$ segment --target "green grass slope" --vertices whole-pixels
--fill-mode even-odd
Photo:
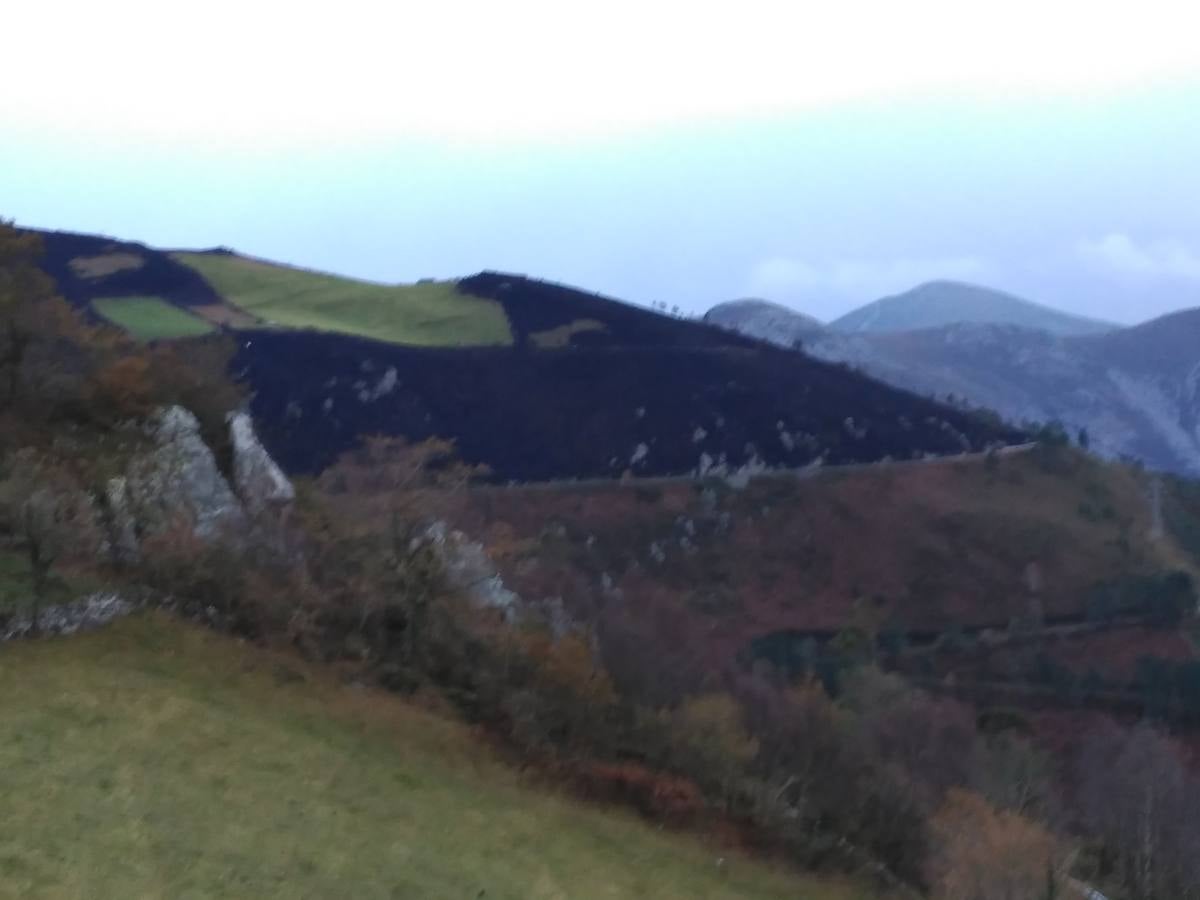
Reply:
[[[162,616],[138,616],[85,636],[8,645],[0,654],[0,689],[7,700],[0,724],[0,793],[6,800],[0,827],[0,897],[485,898],[768,898],[852,900],[870,895],[844,882],[810,879],[738,857],[716,866],[724,852],[688,836],[662,832],[624,813],[585,805],[523,784],[515,773],[493,761],[464,728],[377,692],[336,683],[326,673]]]
[[[158,297],[136,296],[97,299],[91,303],[96,312],[112,323],[124,329],[140,340],[174,339],[199,336],[211,332],[213,328],[211,324]]]
[[[33,578],[27,555],[6,548],[0,543],[0,617],[16,613],[27,615],[33,592]],[[44,600],[48,603],[59,603],[72,601],[90,592],[102,589],[103,585],[96,576],[85,572],[69,571],[57,571],[50,575],[46,588],[47,594]]]
[[[176,253],[175,258],[197,271],[230,303],[271,324],[294,328],[309,328],[353,334],[403,344],[431,346],[511,345],[512,336],[504,310],[498,302],[461,294],[453,281],[429,282],[410,285],[381,285],[297,269],[226,254]]]
[[[32,580],[25,556],[0,548],[0,614],[9,613],[20,604],[25,603],[32,589]]]

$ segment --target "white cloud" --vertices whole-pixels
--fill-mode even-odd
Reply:
[[[1149,278],[1166,278],[1200,282],[1200,255],[1179,240],[1165,240],[1140,244],[1123,233],[1110,233],[1102,238],[1081,240],[1077,247],[1079,255],[1092,265],[1121,274]]]
[[[1097,4],[1092,0],[1014,0],[1001,4],[963,3],[959,0],[851,1],[818,4],[773,0],[707,5],[688,0],[610,0],[604,3],[564,3],[560,0],[446,0],[439,2],[212,0],[199,6],[150,0],[41,0],[6,5],[0,52],[14,78],[0,93],[0,122],[9,128],[116,140],[187,141],[215,147],[297,141],[342,143],[409,135],[485,139],[591,135],[671,123],[779,113],[865,98],[877,100],[915,94],[1009,97],[1067,93],[1093,94],[1200,73],[1194,42],[1200,12],[1178,0],[1143,0],[1136,4]]]
[[[779,257],[763,260],[753,267],[748,280],[749,294],[775,300],[804,300],[809,308],[827,301],[830,308],[843,308],[845,300],[863,302],[908,289],[924,282],[938,279],[979,280],[987,277],[990,267],[984,259],[973,256],[937,258],[900,258],[880,260],[836,260],[819,264],[797,259]]]

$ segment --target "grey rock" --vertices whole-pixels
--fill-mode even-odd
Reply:
[[[724,477],[725,484],[736,490],[744,489],[754,477],[766,473],[770,468],[755,454],[750,456],[746,463],[728,472]]]
[[[237,412],[229,416],[230,433],[233,450],[233,477],[237,494],[245,505],[247,511],[254,515],[270,510],[278,510],[295,500],[295,490],[293,485],[257,438],[251,417],[246,412]]]
[[[199,424],[194,415],[181,407],[175,406],[158,411],[148,428],[155,446],[150,452],[137,456],[130,464],[125,478],[124,506],[143,532],[156,532],[166,529],[183,518],[199,537],[208,538],[245,526],[245,516],[240,502],[219,470],[213,453],[201,437]],[[110,486],[110,492],[122,493],[120,486]],[[126,525],[121,523],[121,533],[127,533]]]
[[[109,515],[109,545],[107,549],[118,562],[126,563],[136,561],[140,554],[135,522],[130,508],[127,479],[121,475],[108,480],[105,492],[105,501]]]
[[[444,568],[447,579],[452,588],[463,592],[479,606],[498,609],[509,615],[513,614],[519,605],[520,597],[507,587],[483,545],[471,539],[462,532],[451,528],[442,520],[429,525],[418,539],[429,543],[436,553]]]
[[[125,474],[108,480],[102,503],[107,511],[108,553],[118,561],[133,561],[139,556],[141,539],[183,524],[201,539],[244,541],[251,533],[251,521],[257,526],[280,522],[279,515],[295,499],[294,487],[257,438],[250,415],[239,411],[228,418],[233,452],[234,489],[217,466],[216,458],[201,436],[199,423],[189,411],[177,406],[159,410],[146,426],[152,447],[135,455],[127,465]],[[263,539],[270,536],[260,527],[253,533]]]
[[[136,609],[135,605],[114,593],[94,593],[76,602],[47,606],[41,610],[38,619],[38,635],[66,635],[100,627],[116,619],[130,614]],[[10,619],[0,636],[1,641],[33,636],[33,621],[25,615]]]
[[[735,330],[747,335],[787,346],[805,343],[824,330],[822,323],[816,319],[781,305],[758,299],[743,299],[720,304],[712,308],[704,317],[705,321]]]

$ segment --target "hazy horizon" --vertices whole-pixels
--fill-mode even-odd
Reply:
[[[976,282],[1078,314],[1129,324],[1200,302],[1200,63],[1187,43],[1194,17],[1173,7],[1116,14],[1069,2],[1050,12],[1020,3],[980,20],[950,3],[920,2],[903,14],[862,6],[804,15],[773,4],[753,4],[738,16],[716,17],[678,5],[620,5],[591,17],[526,0],[502,15],[466,7],[386,13],[352,2],[336,22],[261,3],[226,30],[220,7],[200,22],[177,20],[148,3],[120,1],[125,17],[94,14],[20,92],[0,93],[0,214],[29,226],[100,233],[166,247],[229,246],[249,254],[378,281],[409,281],[499,268],[560,281],[640,303],[664,302],[693,314],[738,297],[762,297],[828,320],[868,301],[938,278]],[[54,15],[38,7],[17,12],[27,29],[52,29]],[[200,29],[185,46],[170,43],[170,29]],[[28,71],[39,63],[16,45],[16,64]]]

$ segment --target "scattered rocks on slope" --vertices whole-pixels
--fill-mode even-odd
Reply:
[[[97,628],[135,611],[136,606],[115,593],[95,593],[75,602],[47,606],[41,610],[38,619],[38,635],[65,635]],[[3,641],[33,636],[33,620],[27,616],[18,616],[9,620],[0,636]]]
[[[500,609],[508,617],[520,601],[518,595],[507,588],[482,544],[471,540],[462,532],[448,527],[444,521],[438,521],[427,527],[423,537],[434,549],[443,565],[450,587],[462,591],[480,606]]]

